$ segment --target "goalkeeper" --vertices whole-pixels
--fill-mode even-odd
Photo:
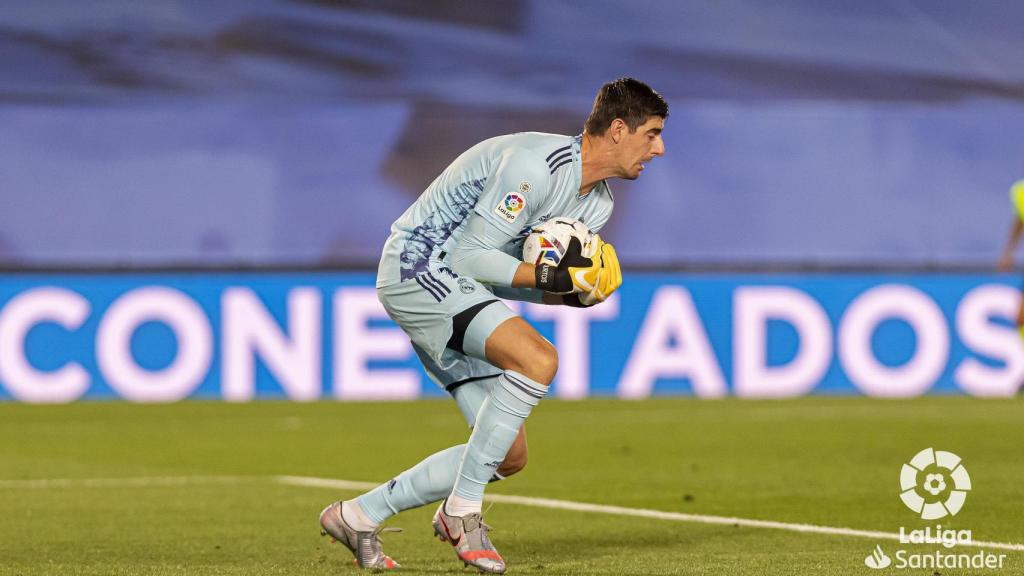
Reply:
[[[558,368],[555,347],[497,298],[585,307],[603,302],[622,282],[614,248],[596,237],[593,257],[583,255],[579,240],[572,241],[558,266],[525,264],[520,258],[523,241],[532,229],[552,217],[576,218],[597,233],[610,217],[614,201],[605,178],[636,179],[652,159],[665,153],[661,133],[669,108],[662,97],[643,82],[624,77],[604,85],[598,93],[582,134],[575,137],[540,133],[522,133],[496,137],[477,144],[458,157],[393,225],[378,268],[377,293],[389,315],[408,335],[430,378],[450,393],[472,429],[468,442],[436,452],[381,486],[357,498],[329,505],[319,516],[323,531],[350,548],[362,568],[389,569],[399,565],[383,553],[378,535],[382,521],[401,511],[442,500],[433,520],[436,535],[453,546],[460,561],[489,573],[504,573],[506,564],[489,540],[480,510],[486,485],[522,470],[528,457],[524,421],[545,394]]]

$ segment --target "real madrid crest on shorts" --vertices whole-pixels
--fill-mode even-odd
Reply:
[[[465,294],[469,294],[475,291],[475,287],[472,281],[465,277],[461,277],[456,281],[459,285],[461,292]]]

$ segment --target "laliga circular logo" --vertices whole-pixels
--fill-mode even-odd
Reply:
[[[521,210],[523,206],[523,200],[518,194],[511,193],[506,196],[505,201],[505,208],[511,212],[517,212]]]
[[[946,451],[937,451],[932,448],[928,448],[919,452],[906,464],[902,466],[900,477],[901,499],[906,506],[927,521],[955,515],[960,511],[971,488],[970,476],[957,455]]]

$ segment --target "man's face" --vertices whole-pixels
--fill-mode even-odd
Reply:
[[[632,180],[638,178],[645,167],[654,157],[663,155],[665,150],[664,143],[661,136],[664,125],[664,118],[653,116],[631,133],[626,127],[621,131],[622,137],[619,143],[618,152],[618,158],[620,166],[620,177]]]

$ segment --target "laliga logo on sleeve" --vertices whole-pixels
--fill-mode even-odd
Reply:
[[[508,222],[513,222],[518,218],[520,213],[526,205],[526,198],[520,194],[515,192],[508,192],[498,204],[494,211]]]
[[[517,212],[521,210],[525,202],[523,200],[518,194],[510,193],[505,197],[504,202],[506,209],[512,212]]]
[[[932,520],[955,515],[960,511],[971,488],[970,476],[961,462],[961,458],[954,453],[943,451],[936,451],[932,448],[928,448],[916,454],[908,463],[903,465],[900,476],[901,499],[908,508],[917,513],[925,520]]]

